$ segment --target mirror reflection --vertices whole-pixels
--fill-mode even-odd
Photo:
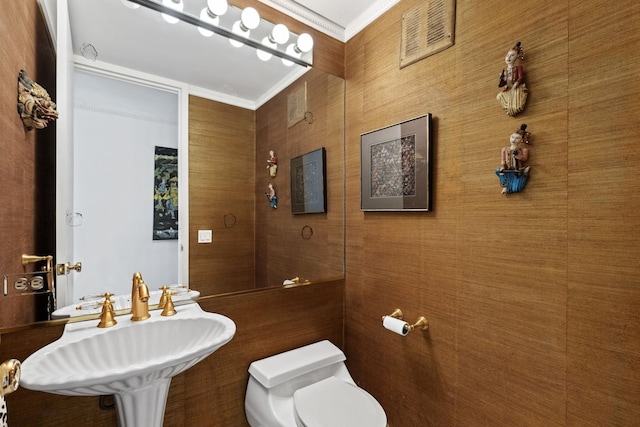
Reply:
[[[132,272],[140,270],[155,289],[168,284],[185,284],[204,296],[276,286],[291,278],[315,282],[344,275],[344,80],[321,71],[279,65],[279,77],[272,79],[273,71],[263,71],[254,50],[246,46],[228,53],[228,41],[213,54],[216,64],[233,63],[233,71],[220,78],[209,73],[206,81],[191,82],[189,76],[204,55],[188,51],[190,55],[175,62],[168,52],[186,54],[184,46],[167,49],[155,35],[142,40],[143,47],[132,45],[139,35],[126,34],[127,23],[141,31],[146,27],[120,1],[68,0],[73,51],[67,54],[75,62],[70,87],[58,86],[58,95],[75,92],[73,114],[60,119],[71,121],[75,164],[71,172],[90,174],[74,178],[73,205],[66,212],[65,234],[72,227],[79,237],[63,257],[58,249],[55,264],[83,262],[82,272],[73,270],[55,278],[59,296],[58,307],[75,304],[83,297],[105,292],[127,294]],[[177,147],[180,167],[179,240],[153,241],[154,151],[156,147]],[[324,147],[327,153],[327,213],[295,215],[291,213],[291,159]],[[272,177],[268,165],[272,150],[278,158],[278,174]],[[111,43],[120,36],[124,39],[111,53],[112,44],[100,42],[99,34],[108,34]],[[273,208],[265,196],[272,187],[278,194],[277,210]],[[117,21],[118,32],[99,31],[112,20]],[[187,24],[162,24],[163,35]],[[211,232],[211,243],[197,242],[201,231]],[[291,122],[292,107],[302,110],[302,120]],[[86,57],[89,44],[96,51],[95,61]],[[255,89],[256,82],[269,82],[269,88]],[[111,13],[101,9],[107,5],[119,11]],[[104,19],[97,25],[93,11]],[[182,68],[182,74],[163,73]],[[225,79],[232,74],[237,80],[231,83]],[[205,39],[195,30],[192,36]],[[58,61],[65,51],[58,49]],[[169,100],[163,108],[160,98]],[[82,33],[93,27],[93,33]],[[137,241],[127,240],[137,235]]]

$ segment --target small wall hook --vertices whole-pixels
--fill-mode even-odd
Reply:
[[[304,121],[308,123],[308,124],[312,124],[314,121],[314,116],[312,112],[308,111],[306,111],[304,115]]]

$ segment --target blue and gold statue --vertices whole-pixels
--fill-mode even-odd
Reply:
[[[520,128],[512,133],[510,137],[510,146],[502,148],[501,155],[501,167],[496,169],[495,172],[498,177],[503,188],[502,194],[507,194],[521,192],[525,187],[529,177],[530,167],[523,164],[528,160],[529,152],[528,148],[530,133],[526,131],[527,125],[523,123]]]

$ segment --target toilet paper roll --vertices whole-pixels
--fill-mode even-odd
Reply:
[[[405,321],[392,317],[388,316],[384,316],[383,321],[383,325],[385,328],[402,336],[406,336],[409,331],[409,325]]]

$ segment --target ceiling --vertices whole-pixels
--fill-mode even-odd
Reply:
[[[124,67],[124,73],[132,70],[142,76],[148,74],[188,84],[190,93],[250,109],[257,108],[304,73],[307,69],[297,65],[286,67],[276,56],[267,61],[258,60],[255,49],[248,46],[233,48],[227,39],[218,35],[203,37],[192,24],[181,22],[172,25],[164,21],[159,13],[145,8],[131,9],[124,6],[122,0],[67,0],[73,47],[77,63],[105,67]],[[266,5],[276,9],[325,34],[344,42],[400,0],[259,0]],[[197,17],[206,4],[206,0],[184,0],[186,12]],[[239,16],[239,10],[230,9],[228,13],[220,17],[220,25],[229,27]],[[41,0],[48,23],[55,14],[56,0]],[[252,38],[259,40],[267,34],[256,33],[260,29],[252,31]]]

